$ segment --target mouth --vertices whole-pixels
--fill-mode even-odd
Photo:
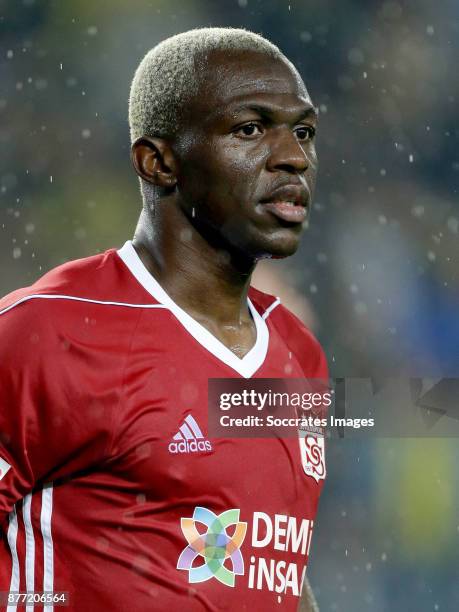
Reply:
[[[299,185],[288,185],[275,190],[266,198],[260,201],[263,208],[280,220],[290,223],[299,224],[304,222],[308,216],[309,202],[309,193]]]
[[[308,211],[307,207],[299,206],[289,201],[277,201],[273,202],[263,202],[262,204],[265,209],[281,220],[292,223],[302,223],[306,220]]]

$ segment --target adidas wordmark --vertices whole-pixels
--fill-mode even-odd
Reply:
[[[196,421],[192,415],[188,415],[179,429],[178,433],[174,436],[172,441],[167,448],[171,454],[202,452],[207,452],[212,450],[212,446],[209,440],[206,440]]]

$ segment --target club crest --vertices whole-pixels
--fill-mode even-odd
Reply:
[[[324,436],[310,436],[306,435],[305,437],[300,437],[299,440],[302,466],[306,475],[310,476],[318,482],[326,477],[325,450]]]

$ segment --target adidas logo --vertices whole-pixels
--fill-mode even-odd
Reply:
[[[178,433],[174,436],[172,441],[168,447],[169,452],[173,454],[182,453],[204,452],[212,450],[212,446],[209,440],[204,439],[204,437],[195,419],[190,415],[188,415],[179,429]]]

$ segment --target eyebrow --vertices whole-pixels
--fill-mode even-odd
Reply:
[[[285,107],[280,106],[266,105],[259,103],[254,104],[250,103],[245,103],[234,108],[230,111],[233,116],[243,111],[252,111],[257,113],[264,117],[270,117],[277,112],[284,110]],[[296,121],[310,117],[317,119],[318,117],[318,110],[311,104],[308,105],[298,110]]]

